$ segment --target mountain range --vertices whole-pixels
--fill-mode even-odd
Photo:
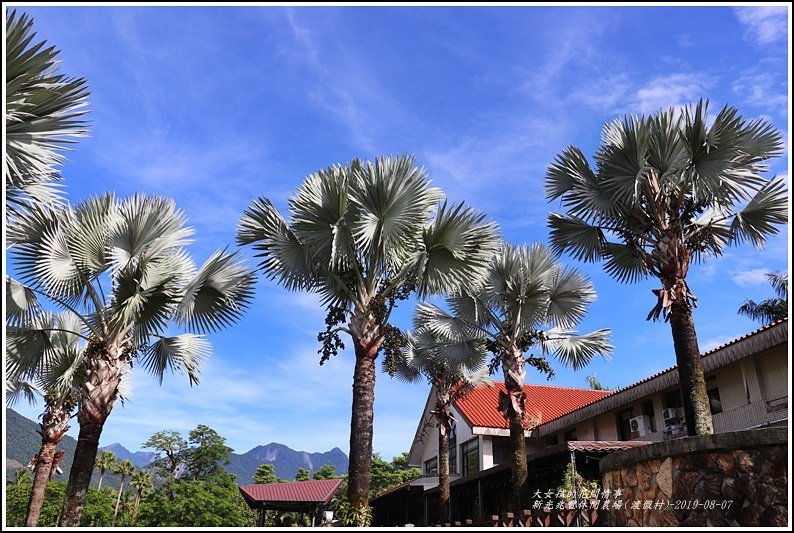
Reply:
[[[289,480],[293,479],[299,468],[307,468],[311,473],[328,463],[334,465],[337,474],[347,474],[348,456],[338,447],[326,452],[314,452],[296,451],[282,444],[271,442],[270,444],[258,446],[243,454],[229,453],[230,463],[224,467],[227,471],[236,475],[238,484],[253,484],[253,476],[258,466],[265,463],[273,464],[277,476]],[[11,409],[6,408],[6,425],[5,462],[7,471],[23,467],[40,448],[40,438],[37,432],[38,423],[28,419]],[[114,443],[99,449],[112,451],[120,460],[128,459],[139,468],[145,468],[157,457],[156,453],[144,451],[131,452],[121,444]],[[61,467],[65,473],[57,477],[66,479],[73,459],[76,442],[74,438],[65,435],[58,447],[66,452]],[[105,478],[112,486],[118,486],[118,480],[107,474]]]

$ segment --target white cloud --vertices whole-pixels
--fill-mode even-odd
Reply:
[[[738,285],[743,287],[750,285],[768,284],[768,280],[765,275],[770,272],[768,268],[755,268],[755,269],[743,270],[735,273],[731,275],[731,280]]]
[[[745,71],[732,85],[732,89],[746,104],[773,110],[780,115],[785,117],[788,112],[788,105],[787,84],[785,76],[778,74],[771,70],[765,71],[758,68],[753,68]]]
[[[623,103],[631,90],[630,78],[628,74],[624,73],[619,73],[615,74],[609,74],[600,78],[596,78],[590,83],[581,86],[575,89],[571,92],[570,97],[573,101],[579,102],[593,109],[613,113],[619,110],[619,105]]]
[[[788,8],[781,6],[766,6],[762,7],[745,7],[735,8],[734,12],[739,20],[746,28],[744,39],[753,40],[759,44],[768,44],[780,40],[786,40],[788,33]]]
[[[676,38],[676,42],[680,47],[685,48],[690,48],[694,44],[690,35],[686,33],[682,33],[684,34],[679,34]]]
[[[730,336],[720,336],[711,338],[699,344],[700,351],[703,353],[710,351],[723,345],[729,342],[735,338]]]
[[[690,103],[708,94],[708,90],[714,85],[716,80],[710,75],[702,73],[676,73],[666,76],[654,78],[641,87],[629,99],[628,107],[633,113],[649,114],[664,109]]]

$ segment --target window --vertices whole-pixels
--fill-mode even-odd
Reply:
[[[655,419],[653,406],[653,402],[650,400],[642,402],[642,414],[650,417],[650,429],[651,433],[656,431],[655,423]]]
[[[477,437],[461,445],[461,456],[462,476],[465,477],[479,471],[479,441]]]
[[[665,408],[678,408],[682,407],[682,401],[680,393],[680,390],[674,390],[665,394],[665,399],[664,404]]]
[[[556,434],[545,437],[545,442],[547,447],[548,446],[556,445],[559,443],[557,434]]]
[[[449,474],[457,474],[457,444],[456,425],[456,421],[452,418],[451,430],[449,436]]]
[[[425,474],[433,474],[438,475],[438,461],[436,456],[424,463],[424,470]]]
[[[566,442],[575,441],[577,440],[576,428],[565,433],[564,437]]]
[[[492,437],[493,459],[494,464],[499,464],[507,462],[511,460],[511,447],[509,439],[505,437],[498,437]]]
[[[713,388],[709,389],[708,388],[707,393],[709,400],[711,414],[713,415],[724,412],[723,411],[718,387]]]
[[[633,414],[631,409],[630,409],[619,412],[617,415],[617,422],[620,440],[631,440],[631,428],[630,419],[632,418]]]

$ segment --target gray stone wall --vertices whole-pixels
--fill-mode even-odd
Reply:
[[[614,453],[601,460],[602,487],[608,496],[608,523],[612,526],[746,526],[788,526],[788,481],[787,477],[788,449],[787,428],[769,428],[677,439]]]

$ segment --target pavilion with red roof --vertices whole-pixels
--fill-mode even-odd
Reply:
[[[290,482],[247,485],[239,486],[239,490],[250,508],[259,512],[258,527],[264,526],[264,513],[269,510],[286,512],[291,511],[311,515],[313,525],[318,512],[323,510],[330,502],[343,483],[343,478],[332,479],[297,481]]]

